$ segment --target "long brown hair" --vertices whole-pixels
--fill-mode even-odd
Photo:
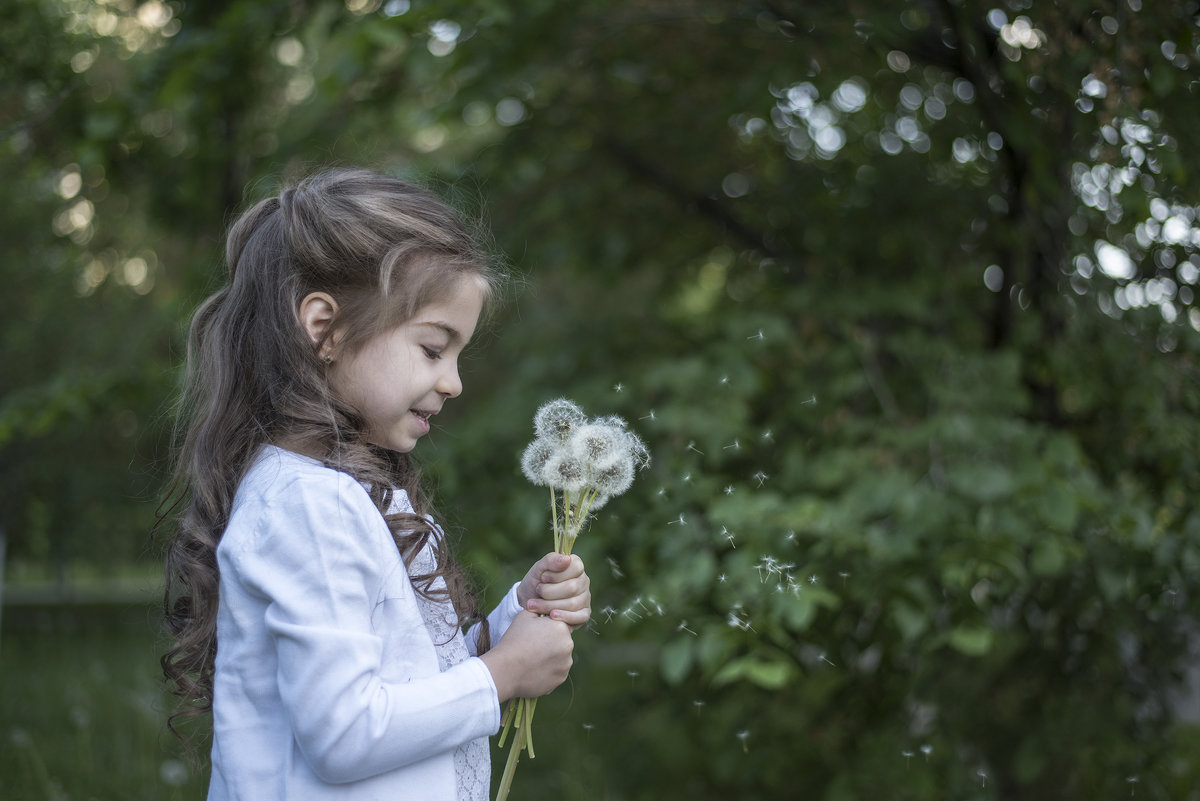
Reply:
[[[478,231],[470,229],[451,207],[428,191],[398,179],[365,170],[338,169],[318,174],[248,208],[229,228],[226,245],[227,284],[202,303],[194,315],[188,337],[186,379],[180,401],[179,454],[164,519],[178,509],[177,528],[167,550],[164,614],[174,644],[160,659],[165,678],[182,705],[168,722],[211,711],[219,585],[216,549],[229,519],[236,490],[263,444],[285,444],[361,481],[387,523],[406,565],[431,538],[437,554],[434,572],[413,577],[417,590],[428,597],[450,598],[461,623],[476,621],[487,626],[461,572],[429,518],[431,505],[411,456],[375,447],[363,439],[364,420],[330,390],[320,353],[298,321],[298,303],[313,290],[327,292],[338,302],[338,313],[328,330],[339,332],[339,354],[352,353],[372,336],[409,320],[424,305],[439,300],[465,277],[481,279],[492,298],[501,280]],[[395,490],[407,492],[413,514],[387,514]],[[447,587],[438,593],[432,585],[441,576]],[[487,649],[486,627],[479,643]]]

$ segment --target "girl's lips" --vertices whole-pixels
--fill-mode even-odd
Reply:
[[[428,433],[430,427],[429,424],[429,418],[433,413],[414,409],[409,411],[418,422],[419,427],[422,433]]]

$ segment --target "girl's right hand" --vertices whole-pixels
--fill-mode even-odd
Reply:
[[[533,698],[548,694],[565,681],[572,665],[573,642],[569,626],[564,622],[523,610],[514,619],[498,643],[480,657],[491,672],[501,703],[513,697]]]

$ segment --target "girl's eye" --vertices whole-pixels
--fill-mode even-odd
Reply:
[[[427,357],[432,360],[437,360],[441,358],[441,353],[431,348],[422,345],[422,349]]]

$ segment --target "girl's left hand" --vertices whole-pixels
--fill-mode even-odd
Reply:
[[[590,621],[590,579],[579,556],[550,553],[536,562],[523,579],[517,589],[518,601],[524,609],[565,622],[574,630]]]

